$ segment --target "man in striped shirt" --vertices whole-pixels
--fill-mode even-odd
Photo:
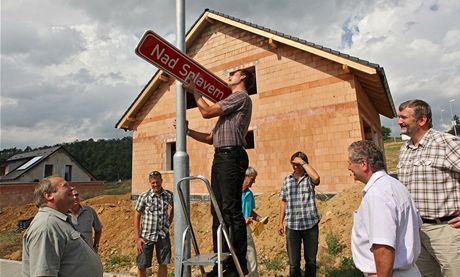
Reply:
[[[400,105],[398,115],[402,134],[408,135],[411,139],[401,146],[398,167],[398,178],[408,189],[422,218],[423,222],[420,233],[422,248],[417,264],[423,276],[460,276],[460,138],[432,129],[432,115],[430,106],[424,100],[408,100]]]
[[[169,227],[173,219],[173,193],[162,188],[162,177],[159,171],[154,171],[149,174],[149,182],[152,188],[141,194],[138,199],[135,208],[134,228],[136,247],[138,254],[136,258],[138,268],[137,277],[146,277],[146,268],[153,266],[152,265],[153,251],[155,247],[157,260],[159,264],[158,277],[167,277],[167,266],[170,262],[171,254],[171,248],[169,234]],[[169,216],[168,209],[171,205]]]
[[[248,274],[246,255],[247,249],[246,226],[242,211],[241,197],[243,180],[249,163],[247,154],[244,148],[246,144],[245,137],[247,133],[252,113],[252,101],[247,92],[254,84],[254,75],[250,70],[240,69],[231,73],[228,80],[228,85],[233,92],[230,96],[214,104],[208,104],[195,89],[194,84],[190,83],[184,84],[184,88],[193,93],[200,112],[205,119],[218,117],[218,121],[211,132],[201,132],[187,128],[187,135],[200,142],[214,145],[215,151],[211,176],[211,185],[226,225],[229,229],[233,247],[244,275]],[[217,252],[217,231],[219,222],[214,209],[212,209],[213,221],[212,230],[214,251]],[[238,276],[235,265],[231,261],[226,267],[226,276]],[[209,276],[217,276],[217,270],[215,266]],[[224,251],[227,251],[226,246],[224,243]]]

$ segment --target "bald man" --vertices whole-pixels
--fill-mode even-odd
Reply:
[[[39,209],[23,238],[23,245],[22,268],[23,276],[57,276],[76,277],[80,276],[91,277],[103,277],[103,269],[101,261],[96,253],[85,241],[81,235],[70,222],[71,220],[67,213],[74,202],[74,198],[72,193],[73,189],[67,181],[60,177],[56,176],[51,176],[40,181],[34,191],[34,199],[35,203]]]

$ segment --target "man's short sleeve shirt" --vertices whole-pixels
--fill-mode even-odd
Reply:
[[[163,189],[159,195],[154,193],[152,189],[151,189],[141,194],[136,203],[135,209],[142,214],[141,229],[141,237],[150,241],[157,241],[158,237],[165,238],[169,233],[169,222],[168,207],[173,205],[173,196],[172,192]]]
[[[213,130],[213,143],[214,147],[235,146],[245,146],[246,144],[245,137],[250,123],[252,111],[252,101],[246,91],[233,92],[229,97],[218,102],[219,105],[222,109],[224,114],[220,116]]]
[[[460,210],[460,138],[431,129],[430,128],[416,147],[410,140],[401,146],[398,168],[398,178],[407,188],[411,194],[418,210],[423,218],[435,219],[451,215],[455,211]]]
[[[316,207],[314,186],[310,177],[306,173],[298,182],[292,173],[284,178],[280,196],[281,199],[286,201],[285,222],[286,227],[293,230],[305,230],[310,229],[316,225],[320,221],[320,217]]]
[[[242,209],[244,218],[246,218],[250,217],[253,209],[255,209],[255,201],[254,196],[251,190],[250,189],[246,189],[248,190],[243,191],[242,196]]]
[[[368,273],[372,273],[376,272],[376,267],[372,248],[373,244],[386,245],[395,248],[394,269],[406,269],[413,265],[420,254],[421,248],[419,232],[421,220],[414,203],[407,189],[397,180],[382,171],[374,173],[364,188],[362,194],[362,200],[360,206],[354,213],[354,219],[352,233],[352,252],[355,265],[363,272]]]
[[[101,262],[97,254],[83,239],[78,231],[69,223],[70,219],[66,215],[48,207],[44,207],[40,209],[23,237],[23,247],[22,266],[23,276],[60,276],[77,277],[81,276],[96,277],[103,277],[103,270]]]
[[[85,240],[89,246],[93,247],[93,228],[97,232],[102,230],[102,225],[99,219],[95,210],[90,207],[85,205],[81,205],[81,207],[77,215],[77,223],[74,225],[76,229],[84,235]]]

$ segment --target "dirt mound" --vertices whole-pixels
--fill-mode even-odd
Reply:
[[[19,220],[24,220],[28,219],[32,217],[36,214],[38,210],[34,204],[29,204],[24,206],[16,207],[9,207],[1,209],[0,214],[0,231],[16,230],[16,225]]]
[[[97,212],[104,226],[101,240],[100,253],[106,270],[128,273],[134,267],[134,258],[136,253],[134,241],[133,214],[133,209],[129,193],[124,195],[103,195],[83,201],[84,204],[92,206]],[[358,207],[361,197],[362,185],[356,185],[351,188],[335,196],[326,202],[318,201],[318,207],[322,218],[320,225],[320,244],[318,258],[319,265],[339,264],[340,256],[351,256],[350,245],[351,230],[354,210]],[[278,192],[256,195],[256,212],[262,216],[270,216],[269,222],[260,236],[254,237],[262,273],[265,269],[265,265],[281,254],[285,256],[285,237],[278,236],[277,231],[279,216],[279,199]],[[211,221],[209,202],[191,202],[191,215],[193,226],[201,252],[208,252],[212,250]],[[10,231],[16,229],[16,222],[21,219],[26,219],[34,215],[37,210],[32,204],[20,207],[3,209],[0,214],[0,231]],[[338,239],[339,256],[333,257],[327,254],[326,234],[331,234]],[[20,251],[16,252],[8,258],[21,259]],[[170,233],[173,239],[173,226]],[[17,245],[18,250],[22,247]]]

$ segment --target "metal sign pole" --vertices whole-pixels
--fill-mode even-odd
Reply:
[[[176,152],[173,157],[174,167],[174,266],[174,275],[179,277],[181,267],[182,235],[186,227],[184,214],[180,204],[180,199],[178,193],[177,185],[180,179],[189,176],[189,157],[186,151],[186,102],[185,93],[180,82],[176,80]],[[177,28],[176,38],[177,48],[185,53],[185,0],[176,0],[176,30]],[[187,205],[187,214],[190,210],[190,194],[189,183],[183,187],[183,196]],[[185,248],[184,258],[190,258],[190,239],[185,240]],[[185,267],[181,276],[191,276],[190,267]]]

